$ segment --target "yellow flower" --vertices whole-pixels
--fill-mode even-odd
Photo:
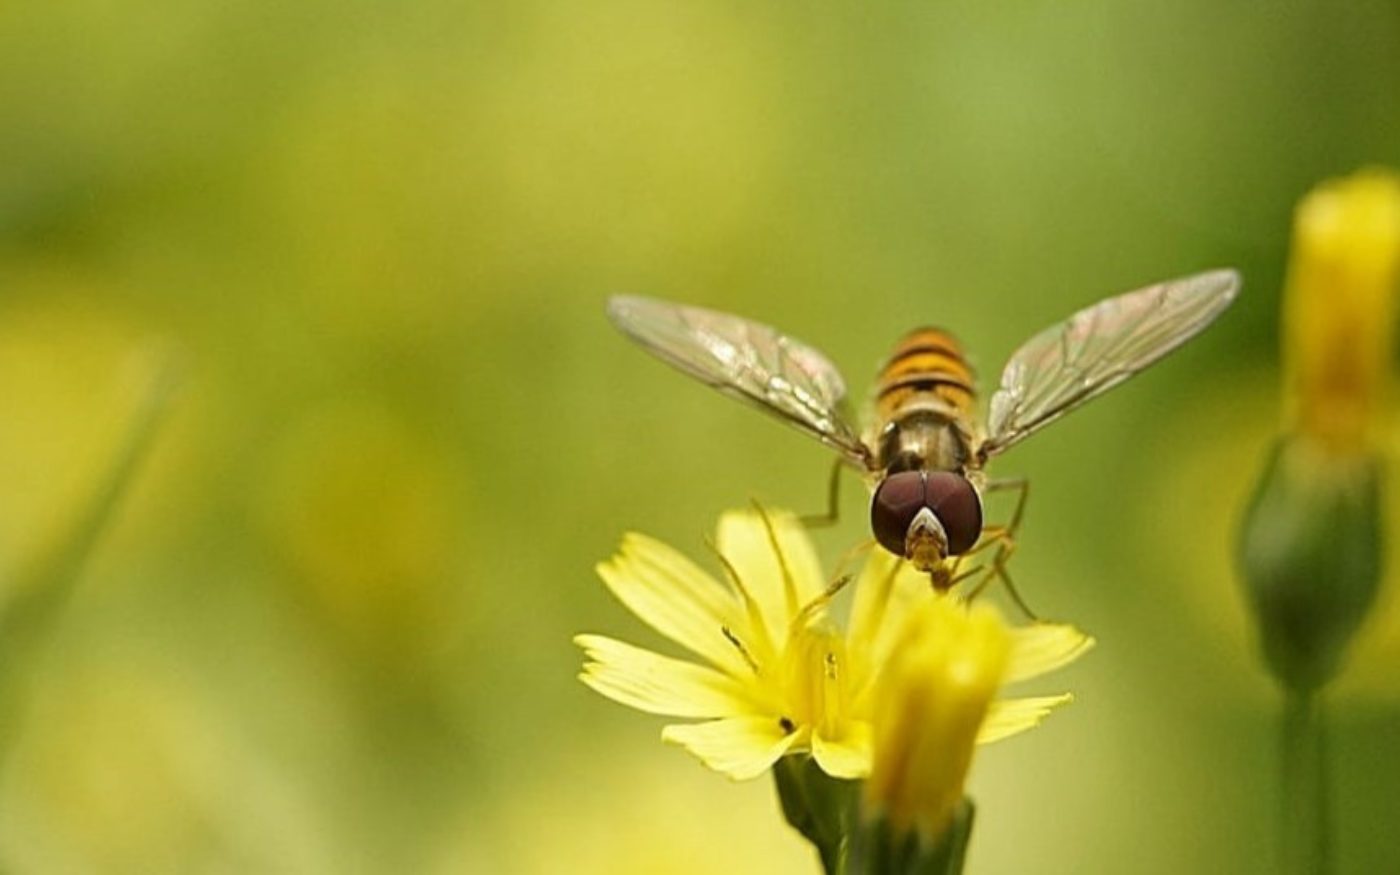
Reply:
[[[1291,423],[1332,453],[1366,451],[1372,443],[1379,413],[1384,407],[1389,389],[1398,286],[1400,282],[1400,175],[1371,169],[1318,186],[1297,206],[1282,322]]]
[[[1297,207],[1282,319],[1288,410],[1284,433],[1272,450],[1246,514],[1240,537],[1240,561],[1247,593],[1258,618],[1261,645],[1269,669],[1294,693],[1310,694],[1328,684],[1342,668],[1346,648],[1376,600],[1383,569],[1383,456],[1379,435],[1389,407],[1397,296],[1400,291],[1400,175],[1371,169],[1317,186]]]
[[[704,664],[668,657],[595,634],[575,638],[587,654],[581,680],[606,697],[646,712],[703,721],[665,726],[662,739],[686,748],[708,766],[737,780],[758,777],[785,753],[810,752],[824,771],[838,778],[859,778],[870,773],[872,724],[881,669],[901,644],[904,617],[921,605],[938,600],[925,577],[897,558],[875,550],[859,577],[848,631],[843,635],[829,615],[832,588],[827,587],[812,544],[795,517],[787,512],[731,511],[720,518],[715,544],[727,582],[721,583],[673,549],[644,535],[627,534],[617,555],[597,567],[607,587],[639,618],[704,660]],[[1004,680],[1031,678],[1072,661],[1092,645],[1092,640],[1068,625],[1038,624],[1009,631]],[[978,742],[997,740],[1035,726],[1052,708],[1069,700],[1068,695],[994,702],[978,729]]]

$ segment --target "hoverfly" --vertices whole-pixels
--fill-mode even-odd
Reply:
[[[819,351],[764,324],[721,312],[638,297],[613,297],[607,315],[619,329],[657,357],[726,394],[752,404],[821,441],[840,455],[831,477],[828,517],[834,520],[841,467],[855,467],[872,489],[870,524],[876,542],[929,574],[934,587],[944,591],[967,575],[957,573],[958,559],[994,543],[1000,545],[991,572],[1002,577],[1015,600],[1021,602],[1004,570],[1024,508],[1029,481],[987,479],[984,464],[1035,432],[1151,365],[1202,331],[1233,302],[1241,282],[1235,270],[1216,270],[1153,285],[1100,301],[1030,338],[1009,359],[987,407],[985,425],[974,419],[976,394],[972,371],[955,336],[939,328],[918,328],[900,340],[877,376],[867,428],[859,430],[846,413],[846,387],[840,372]],[[1020,493],[1008,524],[983,527],[983,493],[1014,488]]]

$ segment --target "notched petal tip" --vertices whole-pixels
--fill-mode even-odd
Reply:
[[[993,703],[978,733],[977,744],[982,745],[1005,739],[1036,727],[1053,711],[1073,701],[1074,697],[1069,692],[1058,695],[1001,700]]]
[[[1096,640],[1070,624],[1039,622],[1034,624],[1013,629],[1011,635],[1012,646],[1004,683],[1008,683],[1035,678],[1065,666],[1077,660],[1096,645]]]
[[[751,714],[758,705],[751,689],[732,676],[706,666],[667,656],[603,636],[577,636],[585,650],[585,662],[580,680],[605,697],[644,712],[686,718],[719,718],[732,715]]]

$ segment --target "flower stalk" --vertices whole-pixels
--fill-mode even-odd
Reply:
[[[1328,819],[1328,779],[1322,706],[1315,694],[1307,692],[1290,692],[1285,698],[1282,718],[1281,763],[1283,809],[1281,813],[1282,833],[1282,858],[1287,866],[1283,875],[1322,875],[1330,870],[1330,833]]]

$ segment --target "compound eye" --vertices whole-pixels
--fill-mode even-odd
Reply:
[[[981,501],[971,483],[958,473],[938,471],[928,473],[925,489],[925,500],[943,526],[948,539],[949,555],[960,555],[973,547],[981,535],[983,519]]]
[[[916,514],[925,506],[925,474],[919,471],[905,471],[888,476],[881,482],[874,495],[871,508],[871,528],[878,542],[886,549],[898,556],[904,556],[907,531]]]

